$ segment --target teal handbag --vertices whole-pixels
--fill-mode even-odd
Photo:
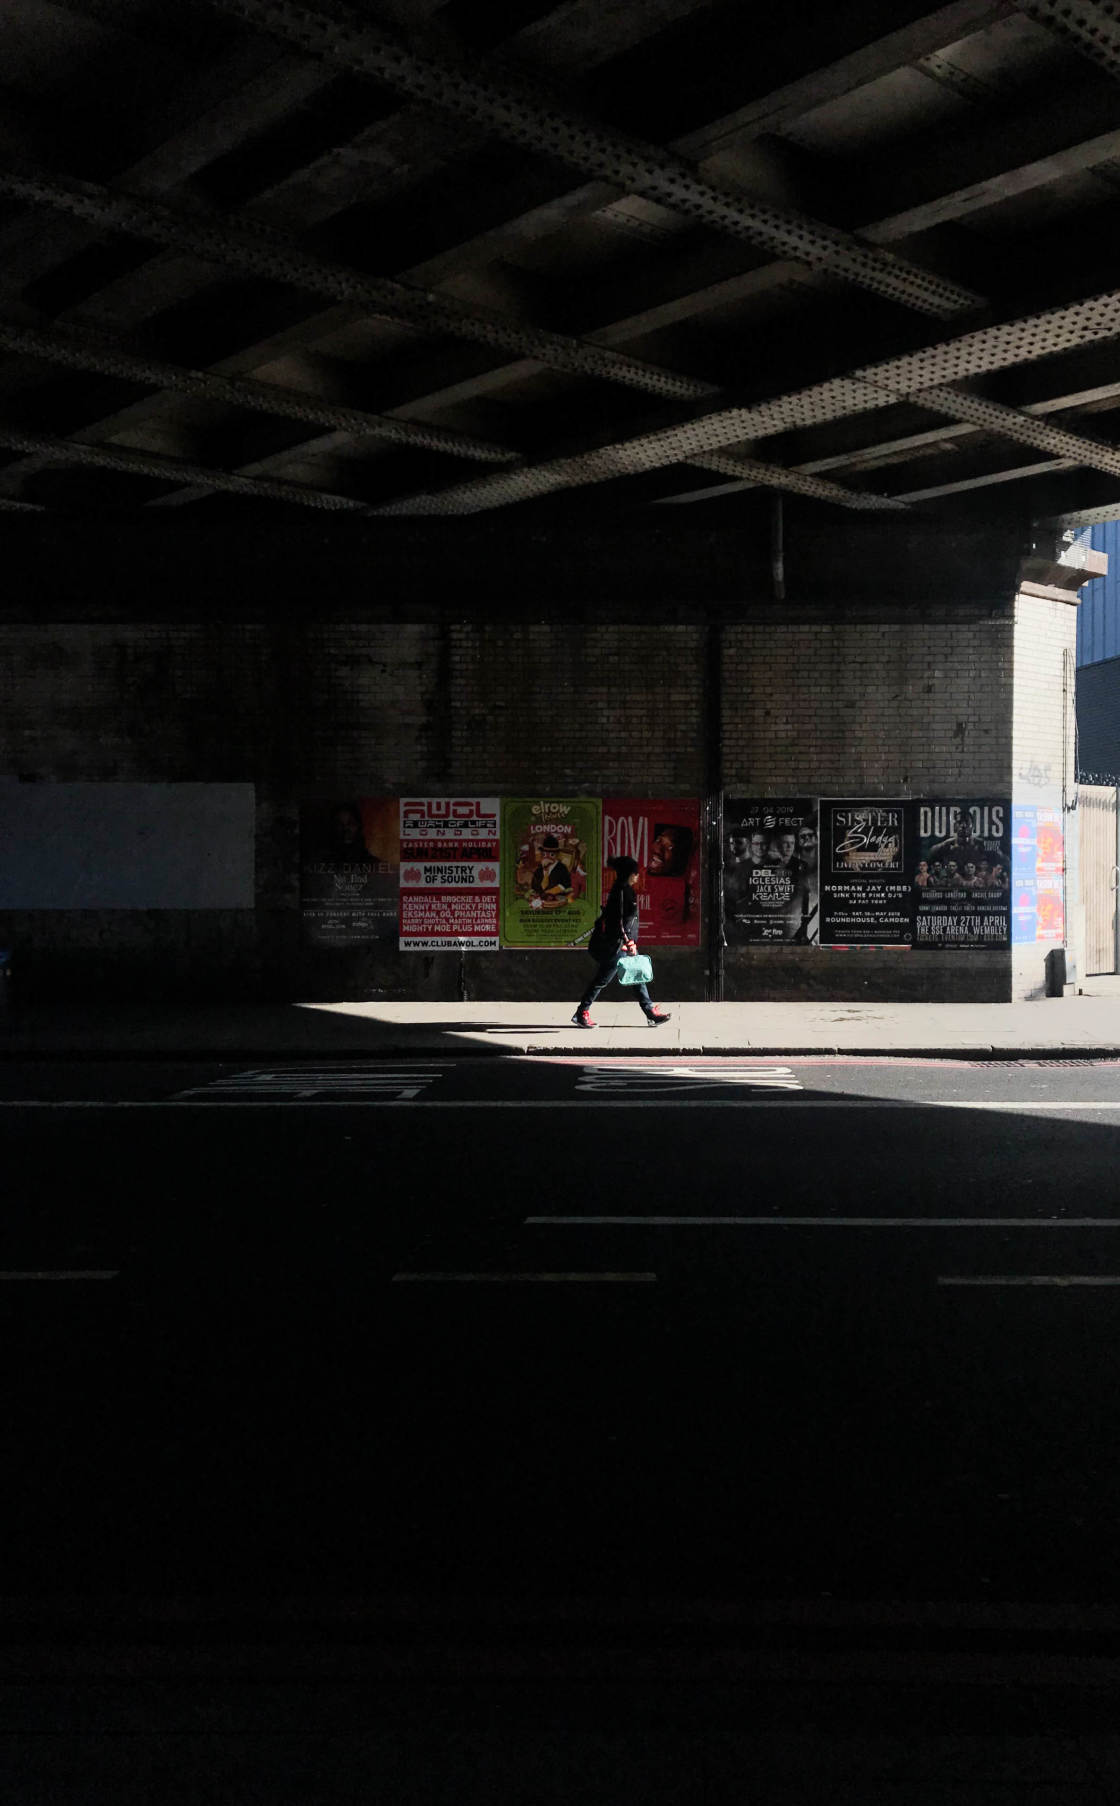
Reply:
[[[622,985],[636,985],[649,982],[653,976],[652,962],[648,956],[640,954],[621,955],[618,965],[617,975]]]

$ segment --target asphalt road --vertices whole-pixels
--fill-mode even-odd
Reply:
[[[1040,1601],[1120,1602],[1120,1198],[1120,1062],[607,1061],[530,1059],[264,1065],[80,1063],[0,1066],[5,1206],[0,1226],[0,1472],[0,1593],[323,1594],[401,1596]]]

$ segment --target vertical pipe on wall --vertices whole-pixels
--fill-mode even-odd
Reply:
[[[784,551],[784,515],[782,494],[778,492],[773,497],[771,509],[771,564],[773,591],[773,599],[778,602],[784,602],[786,593]]]
[[[1113,973],[1120,974],[1120,895],[1118,891],[1120,887],[1120,785],[1114,789],[1114,863],[1110,881],[1114,887],[1113,892]]]
[[[1068,981],[1073,982],[1081,977],[1084,952],[1084,917],[1080,907],[1080,855],[1078,805],[1078,748],[1075,703],[1076,668],[1074,651],[1067,645],[1062,652],[1062,722],[1061,765],[1062,826],[1065,854],[1063,861],[1063,903]]]
[[[709,618],[705,631],[704,690],[706,805],[708,837],[708,1001],[722,1001],[724,993],[724,933],[722,868],[723,846],[723,636],[721,622]]]

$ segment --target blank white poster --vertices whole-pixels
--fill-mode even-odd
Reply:
[[[250,783],[30,783],[0,778],[0,909],[248,909],[254,907],[255,789]]]

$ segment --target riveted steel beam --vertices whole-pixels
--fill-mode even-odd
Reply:
[[[144,453],[115,447],[95,446],[0,425],[0,446],[53,462],[82,465],[117,472],[152,477],[171,483],[205,483],[209,488],[259,498],[298,504],[319,510],[370,515],[369,505],[353,498],[292,483],[252,478],[152,453]]]
[[[758,460],[724,454],[711,454],[696,460],[702,467],[724,475],[743,478],[758,485],[834,503],[856,510],[875,512],[906,512],[907,504],[898,498],[872,492],[854,490],[826,479]]]
[[[401,321],[425,333],[443,335],[489,346],[574,374],[595,377],[666,398],[697,399],[716,393],[714,384],[682,376],[579,339],[530,326],[443,295],[363,273],[307,252],[296,240],[246,219],[217,219],[23,165],[0,171],[0,193],[32,205],[49,207],[99,226],[185,251],[202,259],[355,305],[375,316]]]
[[[981,298],[966,288],[863,242],[843,231],[704,180],[687,160],[651,143],[611,131],[571,110],[548,89],[507,74],[482,73],[415,47],[379,26],[290,0],[208,0],[217,10],[271,33],[305,51],[375,78],[443,113],[639,195],[775,255],[793,259],[933,317],[947,318],[979,307]]]
[[[244,379],[233,379],[128,353],[106,341],[82,331],[55,326],[41,330],[0,319],[0,348],[70,368],[90,371],[200,397],[235,407],[315,425],[324,425],[349,434],[491,463],[517,462],[519,454],[511,449],[436,427],[370,414],[355,408],[334,404],[302,393]]]
[[[1010,440],[1036,447],[1078,464],[1120,476],[1120,449],[1104,444],[1004,405],[958,389],[935,388],[920,391],[909,397],[918,405]]]
[[[775,475],[779,475],[783,479],[787,479],[791,473],[783,473],[773,466],[759,466],[759,470],[766,470],[770,471]],[[705,388],[706,392],[712,392],[712,385],[696,385],[702,387],[700,388]],[[258,232],[258,237],[264,237],[271,238],[271,240],[275,240],[276,236],[269,233],[269,235],[261,235]],[[72,184],[72,186],[79,186],[79,188],[89,188],[90,184]],[[859,500],[858,504],[854,504],[854,506],[867,506],[863,500]],[[880,401],[873,401],[873,405],[883,406],[882,398]],[[519,498],[514,494],[516,493],[511,493],[508,498],[511,500],[515,500],[515,498]],[[1008,415],[1003,419],[1008,419],[1008,417],[1013,417],[1012,410],[1008,410]],[[730,442],[735,442],[735,439],[740,436],[736,434]],[[554,488],[550,481],[548,485],[547,483],[547,488]],[[410,291],[410,293],[418,294],[422,291]],[[824,415],[824,417],[835,417],[835,415]],[[602,457],[597,461],[600,462],[600,466],[602,466]],[[780,428],[770,428],[770,430],[780,430]],[[899,399],[895,396],[893,396],[888,399]],[[925,377],[925,372],[921,372],[921,376]],[[1088,441],[1084,441],[1084,444],[1092,444]],[[598,480],[598,476],[596,479],[584,479],[587,480]],[[601,347],[594,347],[597,351]],[[919,354],[919,356],[925,356],[925,354]],[[119,197],[114,197],[114,199],[119,199]],[[790,424],[795,424],[792,420]],[[761,432],[762,428],[759,428],[759,432]],[[443,300],[443,298],[439,298],[439,300]],[[580,341],[576,341],[576,343],[580,343]],[[987,423],[991,425],[992,427],[992,423]],[[396,287],[400,287],[397,284]],[[1014,437],[1011,434],[1010,437]],[[1027,442],[1033,442],[1032,440]],[[1108,450],[1105,447],[1104,450]],[[197,222],[194,223],[197,224]],[[295,248],[298,249],[298,247]],[[272,272],[275,273],[275,271]],[[996,366],[999,367],[999,365]],[[847,410],[844,411],[847,412]],[[785,485],[788,486],[788,484]],[[535,491],[532,492],[535,493]],[[486,506],[486,504],[483,505]]]
[[[1041,122],[1032,117],[1032,149],[1050,143],[1063,148],[1025,165],[1003,166],[996,155],[991,135],[985,136],[981,148],[988,172],[983,179],[929,202],[926,211],[920,206],[860,228],[861,235],[885,240],[968,211],[973,204],[989,203],[1004,183],[1011,192],[1020,193],[1068,173],[1095,166],[1120,152],[1120,131],[1107,132],[1085,142],[1071,142],[1067,104]],[[711,308],[719,308],[789,280],[801,267],[787,260],[707,283],[627,314],[610,316],[609,323],[595,329],[596,343],[615,344],[658,330]],[[464,400],[463,388],[472,393],[483,391],[486,383],[502,382],[501,371],[473,375],[462,388],[454,390],[450,399]],[[406,274],[415,279],[431,269],[442,269],[444,260],[436,258]],[[1099,121],[1110,86],[1102,79],[1095,118]],[[441,393],[437,389],[431,399],[438,402]]]
[[[1041,524],[1064,528],[1108,522],[1120,519],[1120,496],[1116,501],[1101,506],[1068,512],[1052,517]]]
[[[799,473],[812,475],[836,472],[857,473],[926,457],[949,444],[973,441],[982,429],[963,420],[890,439],[873,441],[837,452],[799,462],[791,467]],[[1112,409],[1120,398],[1120,379],[1052,394],[1044,399],[1023,403],[1017,414],[1028,418],[1084,410]],[[661,504],[683,501],[695,502],[757,487],[754,479],[735,483],[724,483],[658,498]],[[1080,458],[1065,458],[1021,468],[1008,475],[1007,481],[1029,473],[1046,474],[1053,468],[1070,468],[1083,462]],[[910,501],[926,499],[929,491],[901,492],[899,499]],[[966,480],[962,486],[969,488],[1000,480],[998,476]],[[957,484],[940,487],[935,493],[955,493]],[[965,392],[953,390],[954,397]]]
[[[716,410],[703,417],[582,453],[460,483],[445,490],[398,498],[378,511],[395,513],[471,513],[572,487],[639,473],[674,463],[695,463],[706,454],[763,437],[909,401],[921,406],[923,390],[940,390],[958,380],[1030,362],[1076,346],[1120,337],[1120,289],[1062,307],[986,327],[760,403]],[[973,397],[963,397],[961,405],[972,406]],[[1015,423],[1023,418],[1010,409]]]
[[[245,139],[290,112],[338,76],[333,66],[297,54],[279,53],[274,40],[243,41],[177,91],[170,105],[162,95],[143,120],[137,139],[149,145],[136,162],[112,171],[112,182],[130,191],[154,194],[171,189]],[[302,230],[354,201],[369,203],[385,183],[389,193],[446,165],[460,152],[463,135],[418,106],[403,106],[288,175],[253,199],[272,211],[279,205],[287,230]],[[625,6],[603,8],[602,0],[571,0],[516,32],[502,47],[519,58],[543,59],[569,73],[594,66],[707,4],[709,0],[628,0]],[[0,290],[13,290],[49,270],[85,244],[88,234],[60,215],[51,233],[21,217],[0,228]],[[379,0],[379,11],[404,29],[423,29],[444,0]],[[105,23],[121,25],[119,0],[102,0]],[[65,0],[68,11],[94,14],[90,0]],[[956,0],[950,11],[978,8],[984,0]],[[962,35],[947,17],[937,35]],[[262,63],[272,57],[272,73],[261,78]],[[158,40],[162,21],[154,17],[150,28]]]
[[[905,511],[906,503],[885,495],[850,489],[836,483],[754,459],[720,454],[691,456],[687,461],[773,489],[800,494],[860,511],[885,512]],[[508,485],[489,484],[460,485],[454,490],[410,496],[377,507],[373,512],[386,517],[438,516],[448,514],[470,514],[525,498],[523,493],[512,494]],[[537,495],[573,486],[573,478],[578,482],[597,482],[621,475],[632,475],[678,460],[652,459],[643,464],[621,462],[611,458],[611,447],[598,454],[586,454],[537,469],[530,494]]]
[[[961,7],[957,6],[957,13],[953,13],[962,32],[971,27],[975,29],[979,23],[988,22],[985,11],[982,7],[978,10],[985,14],[985,19],[978,15],[965,17],[966,14],[961,13]],[[948,18],[948,14],[952,13],[952,9],[945,9],[945,21],[938,13],[938,33],[943,34],[950,29],[947,22]],[[858,72],[848,72],[845,78],[855,82],[858,77]],[[774,471],[780,475],[780,470],[775,466],[766,466],[766,470]],[[999,7],[994,7],[991,13],[996,13],[1004,10]],[[932,22],[923,22],[923,25],[928,25],[932,30]],[[682,142],[680,146],[676,146],[677,150],[684,147]],[[965,7],[965,13],[969,8]]]
[[[1116,78],[1120,80],[1120,10],[1113,0],[1015,0],[1018,10],[1049,30]]]
[[[337,298],[356,299],[355,295],[342,292],[354,285],[378,293],[391,290],[396,308],[405,306],[399,296],[405,296],[410,310],[428,319],[432,308],[459,317],[467,311],[443,299],[404,289],[404,285],[363,277],[340,266],[326,264],[308,256],[280,235],[256,227],[230,233],[226,226],[180,213],[166,206],[116,194],[97,185],[60,180],[42,172],[0,171],[0,193],[8,192],[23,200],[39,200],[73,215],[124,231],[136,231],[201,255],[236,263],[281,280],[318,284],[321,292],[333,292]],[[583,373],[600,372],[603,361],[610,367],[623,366],[631,379],[635,371],[641,372],[641,380],[632,384],[658,393],[717,394],[716,386],[665,372],[622,356],[578,341],[519,327],[489,315],[485,318],[498,338],[489,342],[517,341],[521,355],[535,355],[526,342],[541,338],[556,342],[563,348],[564,366],[571,369],[573,352]],[[218,393],[213,385],[254,395],[254,403],[264,411],[290,412],[292,407],[263,406],[275,394],[266,385],[232,384],[202,372],[180,372],[176,381],[167,381],[165,385],[199,393]],[[349,413],[353,421],[362,418],[357,410],[337,410],[310,404],[307,412],[297,417],[351,430],[351,423],[337,417]],[[205,481],[210,488],[233,488],[233,474],[222,472],[224,481],[210,481],[185,465],[179,466],[185,481],[195,486]],[[302,501],[309,492],[298,485],[277,484],[269,489],[275,498]],[[9,346],[39,355],[46,351],[45,341],[38,352],[33,351],[30,333],[17,345],[18,330],[12,326]],[[126,466],[119,461],[121,454],[114,451],[106,455],[118,461],[104,463],[103,468],[139,470],[137,465]],[[126,371],[118,363],[107,373],[146,378],[136,365]],[[244,478],[245,482],[257,485],[246,493],[262,494],[260,478]],[[48,449],[47,456],[59,455],[57,447],[72,442],[60,441]],[[38,455],[37,446],[12,447]],[[849,505],[863,507],[869,505],[862,497]],[[776,476],[786,477],[777,467],[766,467]],[[467,318],[472,325],[479,316],[472,312]],[[425,433],[424,427],[411,427],[413,433]],[[169,375],[173,367],[164,365],[159,367]],[[106,361],[89,367],[108,368]],[[303,398],[290,405],[303,407]],[[141,474],[166,474],[162,472],[141,471]],[[493,459],[496,447],[485,454]],[[555,355],[545,361],[558,362]],[[432,449],[449,449],[444,444]],[[519,499],[511,493],[506,499]],[[234,399],[231,393],[222,399]],[[68,361],[63,355],[57,361]]]
[[[742,143],[765,133],[778,133],[818,108],[920,64],[924,59],[1004,19],[1013,9],[1013,0],[951,0],[946,4],[900,23],[876,8],[862,20],[868,35],[852,35],[849,49],[829,63],[813,67],[754,99],[718,121],[696,129],[675,145],[680,152],[693,159],[705,156],[730,143]],[[820,47],[808,38],[794,10],[790,12],[786,29],[800,34],[803,52],[815,53]],[[836,12],[845,25],[859,26],[859,10],[849,4]],[[884,22],[889,28],[883,36],[871,36]],[[757,58],[759,68],[768,67],[768,57]],[[767,50],[771,22],[767,18]]]
[[[1023,480],[1032,480],[1042,476],[1069,470],[1076,467],[1076,461],[1060,458],[1033,462],[1027,465],[1001,469],[905,492],[896,498],[908,504],[919,504],[948,496]]]

